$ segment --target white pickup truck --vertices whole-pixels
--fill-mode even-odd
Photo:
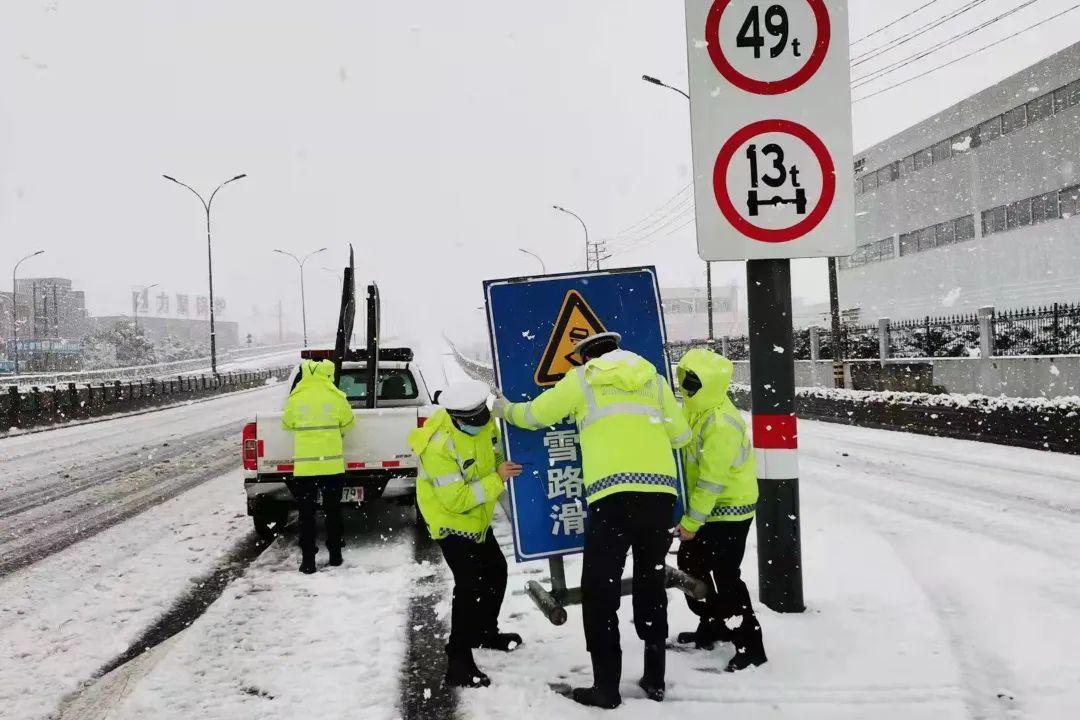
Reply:
[[[353,352],[342,365],[338,386],[347,396],[356,416],[356,423],[344,438],[346,473],[342,502],[356,504],[377,500],[385,494],[410,503],[415,496],[417,461],[407,444],[407,436],[412,429],[422,425],[433,412],[432,400],[420,370],[413,361],[412,351],[406,348],[388,348],[380,353],[377,372],[377,408],[367,409],[367,371],[366,352]],[[259,415],[242,430],[242,453],[248,512],[259,536],[269,539],[280,532],[295,505],[285,482],[293,472],[293,436],[281,427],[282,411]],[[333,351],[304,350],[302,359],[331,359]]]

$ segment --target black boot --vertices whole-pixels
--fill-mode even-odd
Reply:
[[[302,556],[302,561],[299,567],[299,572],[306,574],[314,574],[316,570],[315,556],[306,554]]]
[[[484,637],[480,642],[479,648],[498,650],[504,652],[511,652],[517,649],[523,642],[522,637],[516,633],[503,633],[495,632]]]
[[[621,651],[611,655],[596,653],[591,653],[594,680],[592,688],[574,688],[571,692],[571,699],[580,704],[605,709],[615,709],[622,703],[619,688],[621,680],[622,660]]]
[[[447,646],[447,669],[445,677],[445,685],[453,687],[476,688],[489,686],[491,682],[489,677],[478,669],[474,660],[471,648],[459,649],[452,649]]]
[[[341,566],[343,562],[341,548],[328,548],[329,560],[329,566]]]
[[[726,672],[736,672],[752,666],[759,666],[768,661],[764,650],[761,629],[755,617],[744,620],[745,631],[740,630],[732,641],[736,648],[736,654],[729,662],[725,669]]]
[[[646,644],[644,654],[644,670],[643,675],[638,684],[646,694],[649,699],[659,702],[663,701],[665,693],[666,646],[662,643],[659,644]]]

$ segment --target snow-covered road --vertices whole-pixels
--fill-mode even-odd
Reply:
[[[281,401],[282,387],[269,387],[225,395],[173,408],[104,421],[0,439],[3,472],[0,476],[0,575],[44,557],[196,485],[236,468],[241,425],[258,411],[277,408]]]
[[[1073,648],[1080,633],[1080,457],[970,442],[803,421],[800,430],[806,614],[780,615],[759,607],[770,661],[766,666],[733,676],[719,673],[732,649],[668,654],[669,697],[662,708],[645,699],[636,686],[642,655],[626,601],[621,616],[625,657],[622,718],[680,718],[942,720],[969,718],[1066,719],[1080,707],[1080,659]],[[192,626],[158,649],[87,714],[72,710],[66,718],[300,718],[439,718],[443,709],[417,713],[430,694],[420,686],[403,706],[418,638],[437,649],[443,641],[448,576],[436,553],[416,551],[408,512],[388,506],[353,522],[345,566],[305,578],[295,573],[296,552],[287,538],[274,543]],[[0,716],[15,707],[19,718],[45,717],[59,697],[123,649],[195,577],[214,565],[247,531],[234,471],[0,580]],[[494,678],[492,689],[459,693],[458,718],[508,720],[536,717],[586,718],[607,716],[574,705],[550,691],[550,682],[586,683],[590,672],[576,607],[562,628],[547,623],[522,591],[526,579],[545,579],[547,564],[511,562],[502,626],[522,632],[527,644],[511,656],[481,651],[477,661]],[[94,459],[131,452],[124,430],[103,422],[99,438],[70,436],[63,441]],[[33,482],[35,465],[58,461],[43,447],[22,447],[13,467]],[[197,405],[168,424],[194,434],[215,429]],[[455,364],[433,356],[427,379],[436,387],[460,377]],[[671,591],[671,633],[695,624],[680,595]],[[135,443],[143,454],[169,440],[156,421],[151,434]],[[753,537],[743,571],[754,591],[757,577]],[[511,557],[508,526],[500,521],[497,534]],[[568,560],[568,580],[577,582],[579,558]],[[428,609],[425,622],[415,622],[418,597]],[[13,492],[7,479],[0,479],[1,499]],[[434,687],[430,703],[446,703]],[[238,396],[235,414],[248,415]],[[201,509],[224,506],[218,517]],[[429,661],[436,676],[441,658]]]

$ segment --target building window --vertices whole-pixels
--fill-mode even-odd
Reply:
[[[880,251],[880,256],[882,260],[891,259],[895,257],[895,252],[893,238],[891,237],[886,239],[879,241]]]
[[[973,215],[968,215],[955,220],[955,239],[957,243],[975,238],[975,224]]]
[[[889,182],[895,181],[899,177],[898,163],[893,163],[880,169],[877,173],[879,186]]]
[[[938,247],[951,244],[955,241],[954,221],[948,221],[935,225],[936,241]]]
[[[1012,229],[1027,226],[1032,224],[1032,203],[1030,199],[1023,200],[1011,203],[1007,207],[1007,229]]]
[[[977,131],[978,140],[980,145],[984,145],[1000,137],[1001,133],[1001,117],[998,116],[979,125]]]
[[[1039,222],[1059,219],[1060,215],[1058,203],[1058,191],[1049,192],[1033,199],[1033,222]],[[1035,218],[1035,211],[1037,207],[1040,208],[1041,221]]]
[[[1029,124],[1035,123],[1054,114],[1054,97],[1052,92],[1045,95],[1027,103],[1027,118]]]
[[[877,173],[871,173],[863,178],[863,189],[865,193],[876,189],[878,185]]]
[[[933,156],[931,148],[927,148],[914,154],[914,170],[920,170],[930,166],[933,161]]]
[[[929,250],[937,247],[935,226],[931,226],[918,231],[918,248],[920,252]]]
[[[1007,134],[1013,131],[1027,126],[1026,107],[1022,105],[1007,112],[1002,116],[1002,134]]]
[[[969,151],[973,148],[974,138],[974,131],[965,131],[953,137],[951,141],[951,147],[953,155],[961,154]]]
[[[901,160],[901,175],[904,176],[913,174],[915,170],[915,155],[910,155]]]
[[[932,149],[933,162],[938,163],[942,162],[950,158],[952,154],[951,150],[952,140],[948,139],[935,144]]]
[[[1005,231],[1007,222],[1007,211],[1004,205],[982,212],[983,236]]]
[[[1077,215],[1080,210],[1080,185],[1061,190],[1059,198],[1059,208],[1061,218],[1067,218]]]
[[[906,256],[918,252],[918,237],[916,232],[901,234],[900,237],[900,256]]]
[[[1059,89],[1054,92],[1055,104],[1055,112],[1061,112],[1066,109],[1080,103],[1080,80],[1077,80],[1064,87]]]

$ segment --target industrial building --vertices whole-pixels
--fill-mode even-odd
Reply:
[[[895,320],[972,311],[986,305],[1002,309],[1080,301],[1080,42],[968,98],[856,156],[856,221],[858,250],[850,257],[840,259],[839,288],[842,309],[856,311],[865,323],[885,317]]]

